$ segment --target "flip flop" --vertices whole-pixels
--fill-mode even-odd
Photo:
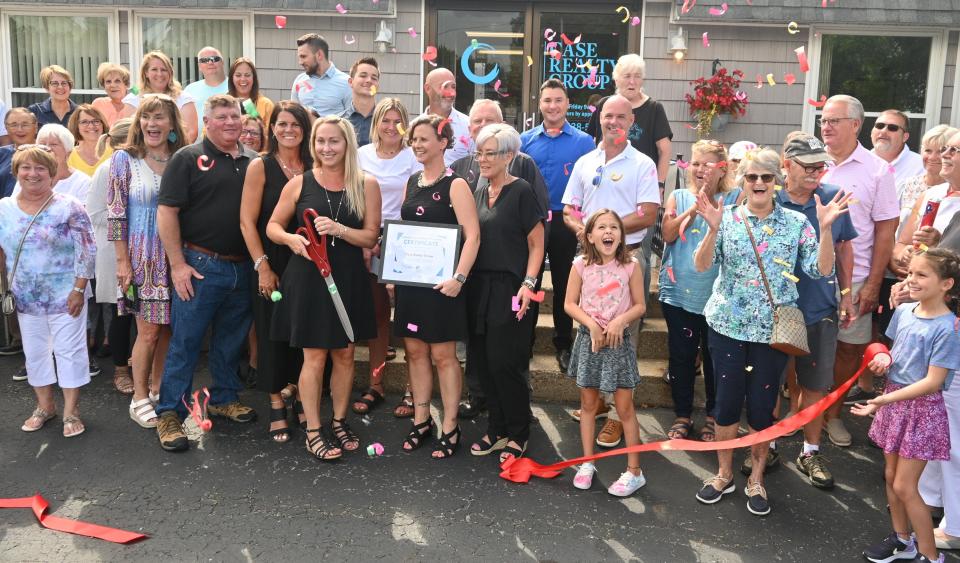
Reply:
[[[85,432],[85,428],[79,417],[75,416],[67,416],[63,418],[63,436],[66,438],[75,437]],[[74,429],[68,432],[68,427],[72,427]]]
[[[32,432],[39,431],[49,421],[56,417],[56,412],[48,412],[41,408],[37,407],[24,423],[21,427],[21,430],[27,432]],[[34,419],[39,420],[39,424],[35,425],[28,425],[29,422]]]

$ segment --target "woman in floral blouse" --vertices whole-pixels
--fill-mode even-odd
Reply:
[[[50,148],[43,145],[21,145],[14,154],[12,168],[21,188],[17,196],[0,199],[0,254],[15,299],[29,381],[37,396],[37,407],[20,428],[26,432],[38,431],[56,415],[53,384],[58,383],[64,394],[63,436],[72,437],[84,433],[84,426],[78,415],[79,389],[90,381],[86,340],[86,297],[88,281],[94,277],[96,247],[91,223],[80,201],[68,194],[54,193],[53,186],[58,164]],[[26,234],[15,273],[13,268],[18,248],[26,230]]]
[[[773,324],[773,310],[765,289],[747,228],[752,231],[776,305],[795,305],[798,298],[794,266],[798,261],[803,271],[815,279],[833,273],[834,253],[831,225],[846,210],[850,195],[840,192],[829,203],[817,200],[817,215],[820,225],[820,241],[804,215],[775,204],[775,186],[783,184],[779,155],[774,150],[760,149],[747,154],[737,172],[739,185],[746,195],[743,205],[720,207],[702,191],[698,196],[697,213],[706,221],[709,230],[694,255],[694,266],[702,272],[719,263],[720,270],[704,312],[708,326],[709,346],[715,372],[717,441],[735,439],[745,398],[750,432],[757,432],[772,425],[774,408],[787,356],[769,345]],[[765,515],[771,512],[762,481],[768,447],[768,441],[752,446],[753,470],[746,487],[748,509],[754,514]],[[713,504],[735,489],[732,468],[733,450],[718,450],[719,473],[707,481],[697,495],[699,502]]]

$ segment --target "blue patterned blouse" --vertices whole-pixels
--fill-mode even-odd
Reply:
[[[24,243],[15,277],[12,282],[12,290],[16,299],[18,312],[31,315],[46,315],[67,313],[67,300],[74,286],[75,278],[94,279],[96,248],[92,224],[81,202],[72,196],[58,193],[30,229]],[[33,216],[22,211],[13,196],[0,200],[0,246],[5,254],[8,274],[12,271],[17,246],[23,233]]]
[[[773,312],[764,287],[753,249],[739,210],[742,207],[749,219],[776,305],[795,305],[798,298],[794,265],[798,262],[803,271],[813,279],[823,277],[818,268],[819,243],[812,225],[803,214],[775,205],[773,212],[761,220],[744,206],[728,206],[724,209],[715,247],[714,262],[720,265],[720,272],[704,310],[708,325],[717,332],[733,339],[752,342],[768,343],[772,334]]]

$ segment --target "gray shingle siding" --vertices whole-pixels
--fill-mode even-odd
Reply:
[[[821,7],[819,0],[753,0],[752,5],[743,4],[731,5],[722,17],[710,16],[709,7],[719,6],[720,2],[699,3],[689,12],[680,16],[682,22],[765,23],[797,21],[807,23],[899,25],[904,24],[943,28],[960,27],[960,0],[909,0],[905,1],[883,0],[847,0],[829,1],[826,8]],[[683,1],[677,0],[678,11]]]

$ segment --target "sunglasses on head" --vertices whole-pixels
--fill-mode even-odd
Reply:
[[[775,174],[756,174],[750,173],[743,176],[745,180],[751,183],[755,183],[759,180],[762,180],[763,183],[772,183],[775,179]]]
[[[213,63],[217,63],[223,60],[221,56],[204,56],[198,58],[198,62],[202,64]]]
[[[900,125],[884,123],[879,121],[874,124],[874,129],[883,131],[885,129],[891,132],[897,132],[903,129]]]

